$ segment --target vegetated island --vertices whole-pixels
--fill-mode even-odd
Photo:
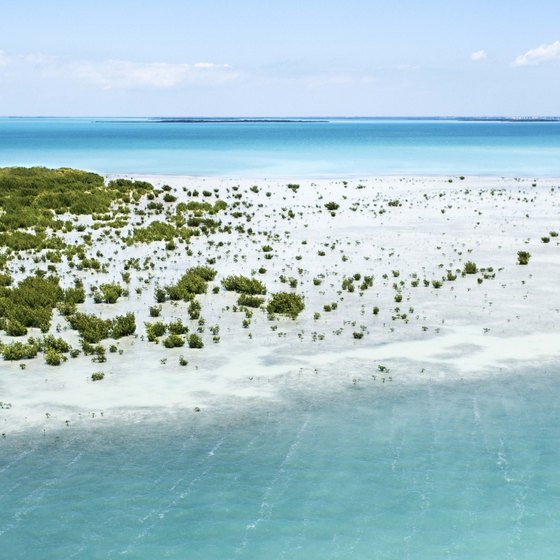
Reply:
[[[274,398],[275,379],[296,390],[304,386],[336,390],[342,384],[378,383],[503,372],[505,365],[521,360],[558,359],[560,354],[559,313],[551,298],[560,269],[557,180],[452,177],[380,178],[295,182],[167,177],[118,178],[65,168],[0,168],[0,432],[4,434],[30,426],[67,425],[94,407],[108,415],[124,409],[188,407],[201,412],[229,399]]]

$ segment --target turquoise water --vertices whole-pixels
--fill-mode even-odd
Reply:
[[[528,176],[560,176],[560,122],[504,122],[433,120],[331,119],[327,122],[160,122],[146,119],[44,118],[0,118],[0,166],[22,165],[69,166],[105,173],[136,173],[273,177],[293,175],[299,176],[401,174],[416,175],[458,174]]]
[[[436,383],[408,386],[397,382],[347,387],[336,395],[302,392],[287,394],[278,404],[259,402],[211,411],[160,414],[137,424],[99,417],[57,432],[12,434],[0,439],[0,558],[51,559],[298,559],[555,559],[560,549],[560,412],[558,367],[545,371],[528,370],[471,382]],[[272,176],[390,174],[484,174],[560,176],[560,123],[352,120],[300,123],[176,123],[105,121],[90,119],[0,119],[0,165],[73,166],[103,172],[126,172]]]
[[[395,383],[350,386],[335,396],[303,393],[287,395],[281,404],[240,406],[236,412],[190,413],[124,426],[105,421],[86,427],[73,427],[43,435],[12,436],[0,441],[0,549],[4,558],[49,559],[71,558],[270,559],[555,559],[560,549],[560,445],[560,382],[553,370],[516,372],[484,380],[411,386]]]

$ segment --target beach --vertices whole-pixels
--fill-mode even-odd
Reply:
[[[50,433],[75,425],[131,422],[177,414],[214,416],[240,407],[273,406],[290,394],[331,395],[352,386],[380,387],[387,383],[409,386],[508,376],[510,370],[557,368],[560,358],[560,307],[555,293],[560,270],[558,191],[559,179],[458,176],[330,178],[299,180],[295,178],[252,179],[153,175],[132,177],[150,183],[176,199],[163,205],[164,213],[146,212],[147,200],[132,208],[129,222],[116,237],[111,228],[86,229],[94,238],[92,250],[107,267],[106,272],[70,269],[64,261],[56,269],[65,285],[80,277],[88,293],[101,282],[121,282],[125,263],[135,258],[142,264],[148,256],[152,264],[132,271],[126,295],[113,304],[93,302],[89,295],[78,310],[105,318],[134,312],[137,332],[118,340],[102,340],[103,346],[115,345],[104,363],[96,363],[83,354],[58,366],[47,366],[41,356],[27,361],[2,361],[0,429],[6,439],[24,433]],[[145,323],[154,321],[148,309],[155,304],[154,289],[176,281],[189,267],[211,265],[218,273],[205,294],[197,295],[204,323],[189,319],[188,302],[163,301],[159,321],[182,320],[200,333],[204,348],[164,348],[163,337],[156,343],[147,341]],[[179,203],[193,200],[192,191],[198,191],[197,200],[223,200],[228,206],[213,217],[232,228],[195,236],[171,249],[163,242],[122,244],[127,228],[172,214]],[[266,285],[266,301],[276,291],[301,294],[306,308],[294,319],[280,315],[270,316],[263,308],[243,309],[237,304],[238,294],[225,290],[220,282],[229,275],[256,277]],[[55,309],[51,331],[79,349],[78,335]],[[518,264],[518,251],[530,252],[528,265]],[[467,261],[476,264],[476,273],[464,273]],[[91,381],[96,371],[105,374],[101,381]],[[29,329],[29,336],[41,336],[39,329]],[[26,276],[13,267],[14,279]],[[37,262],[37,268],[47,270],[47,262]],[[89,217],[81,217],[83,224],[94,224]],[[1,334],[4,344],[15,339]],[[30,255],[22,263],[32,264]]]

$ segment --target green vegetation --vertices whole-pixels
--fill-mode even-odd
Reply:
[[[99,303],[115,304],[119,298],[124,294],[125,290],[119,284],[115,283],[108,283],[99,285],[99,292],[94,293],[94,302]]]
[[[30,338],[26,343],[18,341],[11,343],[0,345],[0,351],[4,360],[14,361],[17,360],[34,358],[38,353],[40,349],[39,345],[35,340]]]
[[[305,307],[303,299],[300,295],[292,293],[282,292],[272,294],[272,297],[267,306],[267,312],[270,314],[279,314],[286,315],[295,320]]]
[[[91,344],[95,344],[104,339],[111,337],[116,339],[134,334],[136,327],[135,318],[133,313],[128,313],[122,316],[118,316],[113,319],[102,319],[96,316],[83,313],[77,313],[67,319],[74,330],[77,330],[84,341]]]
[[[240,275],[236,276],[232,275],[222,279],[222,285],[226,291],[234,291],[240,294],[253,295],[261,295],[266,294],[266,288],[263,282],[255,278],[251,278]]]
[[[60,352],[52,348],[50,348],[45,351],[45,361],[47,365],[55,366],[59,366],[63,361],[66,361],[66,356]]]
[[[469,261],[464,264],[463,272],[466,274],[476,274],[478,271],[477,265],[473,262]]]
[[[133,335],[136,330],[136,326],[135,317],[133,313],[128,313],[125,315],[115,317],[112,322],[112,327],[111,334],[112,338],[117,339],[127,336]]]
[[[249,295],[245,294],[241,294],[237,301],[237,305],[243,307],[260,308],[264,303],[265,299],[262,297]]]
[[[125,239],[127,244],[142,243],[150,243],[158,241],[165,241],[170,242],[176,239],[181,239],[188,242],[191,236],[198,234],[198,230],[185,227],[178,227],[172,224],[159,221],[154,221],[143,228],[135,228],[130,236]]]
[[[0,232],[11,232],[31,228],[49,228],[60,231],[65,225],[57,216],[66,213],[77,215],[93,215],[109,213],[115,203],[128,203],[139,200],[142,196],[152,191],[153,187],[149,183],[122,179],[114,180],[105,185],[103,177],[94,173],[65,168],[53,169],[38,167],[26,168],[0,168],[0,207],[3,211],[0,217]],[[0,234],[0,243],[10,246],[15,250],[22,250],[30,248],[39,248],[47,239],[39,234],[36,239]]]
[[[60,286],[58,278],[54,276],[45,277],[41,275],[34,275],[24,279],[14,288],[6,287],[0,288],[0,318],[5,318],[8,328],[22,332],[26,326],[39,328],[43,332],[47,332],[50,327],[53,309],[64,300],[65,295]]]
[[[531,257],[531,253],[524,251],[518,251],[517,256],[517,260],[519,265],[526,265],[528,264]]]
[[[166,333],[167,329],[166,325],[162,322],[157,322],[153,323],[145,323],[146,330],[148,339],[151,342],[156,342],[158,337],[162,336]]]
[[[193,333],[189,335],[188,340],[188,344],[189,348],[196,349],[198,349],[203,348],[204,344],[201,338],[198,334],[194,333]]]
[[[176,334],[171,334],[166,338],[164,339],[163,343],[166,348],[171,348],[180,347],[184,346],[185,342],[185,340],[183,337]]]
[[[169,285],[162,288],[157,288],[155,294],[156,302],[161,303],[169,299],[173,301],[180,301],[178,300],[190,301],[198,294],[203,294],[207,292],[208,282],[214,279],[217,273],[213,268],[205,266],[199,266],[188,269],[181,277],[176,284]]]
[[[325,208],[330,211],[333,212],[339,209],[339,204],[335,202],[329,202],[325,204],[324,203]]]

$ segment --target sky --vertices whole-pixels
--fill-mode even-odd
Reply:
[[[392,0],[157,0],[20,0],[0,2],[0,115],[113,116],[530,116],[560,115],[560,0]]]

